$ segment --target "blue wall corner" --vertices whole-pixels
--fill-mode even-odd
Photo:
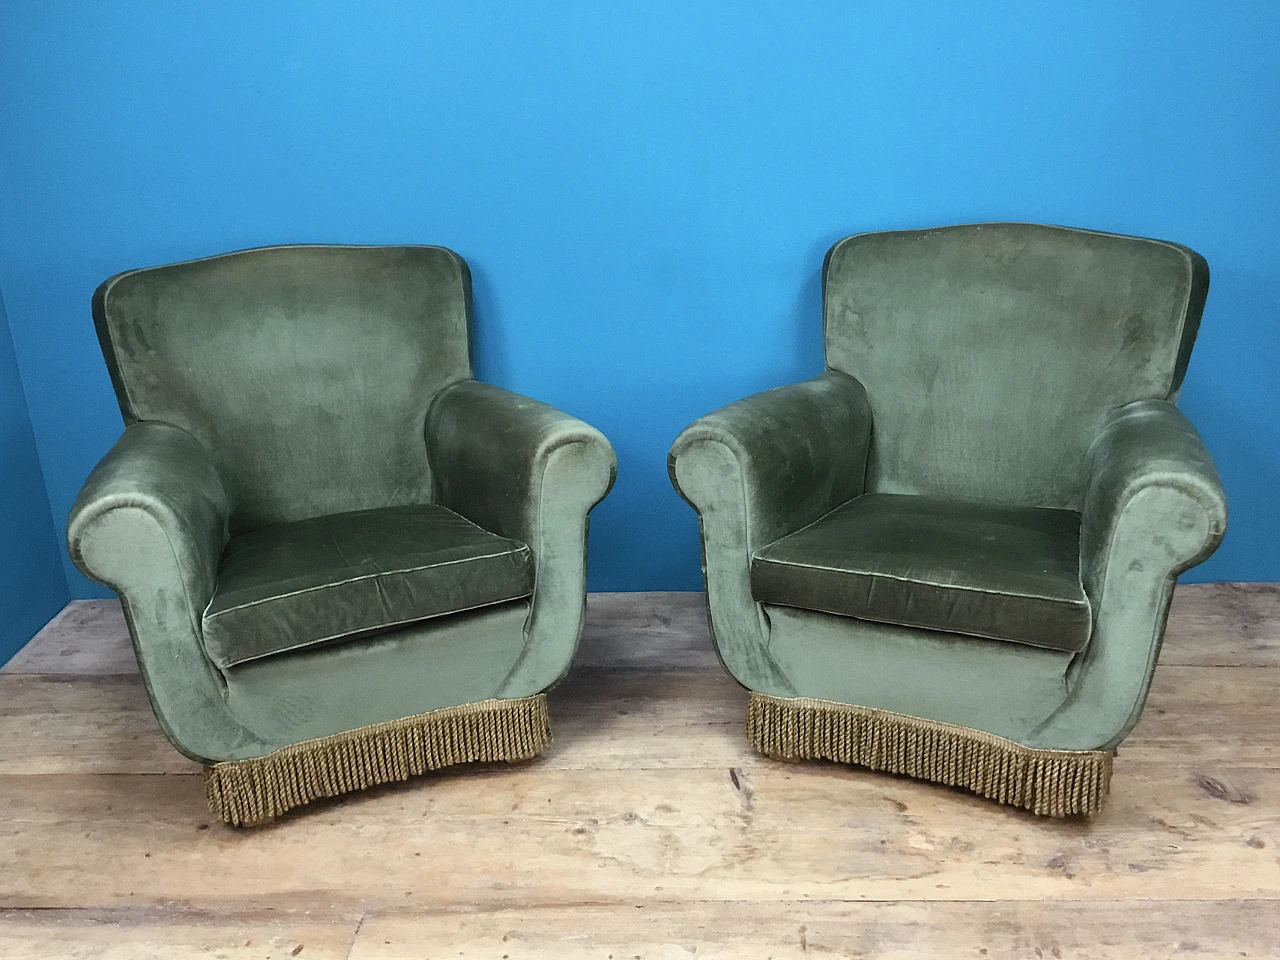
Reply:
[[[0,632],[0,666],[14,655],[69,600],[69,591],[59,560],[59,544],[49,506],[3,300],[0,293],[0,493]]]
[[[88,314],[94,286],[118,270],[275,242],[441,242],[464,255],[475,274],[479,372],[492,381],[563,407],[604,429],[619,453],[618,485],[592,518],[591,589],[692,589],[700,586],[696,518],[671,489],[664,470],[667,445],[691,418],[747,393],[814,374],[821,368],[818,272],[827,245],[848,232],[981,220],[1036,220],[1179,240],[1207,255],[1214,285],[1181,403],[1201,431],[1223,474],[1233,515],[1226,543],[1191,579],[1280,580],[1280,514],[1271,503],[1280,471],[1280,271],[1273,234],[1280,219],[1280,6],[1262,0],[1215,6],[1093,0],[1048,6],[1009,1],[742,5],[661,1],[628,6],[573,0],[548,6],[472,0],[434,3],[309,1],[266,4],[8,4],[0,12],[0,175],[10,191],[0,209],[0,272],[55,524],[61,527],[82,481],[122,428]],[[62,556],[73,596],[104,595]]]

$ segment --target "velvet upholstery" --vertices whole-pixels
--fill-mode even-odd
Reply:
[[[460,257],[439,247],[267,247],[120,275],[105,282],[93,299],[95,321],[126,424],[125,433],[87,479],[68,522],[68,545],[78,568],[120,594],[144,679],[161,726],[179,751],[206,764],[258,757],[295,743],[452,706],[541,693],[566,672],[581,630],[585,597],[587,515],[612,484],[616,460],[601,433],[560,411],[471,380],[469,274]]]
[[[497,691],[523,652],[529,605],[525,599],[437,617],[363,637],[359,641],[311,646],[287,655],[262,657],[222,670],[226,703],[241,721],[272,742],[289,743],[323,737],[385,721],[389,717],[405,717],[456,705],[461,691]]]
[[[869,620],[1073,651],[1083,649],[1092,629],[1091,609],[1080,580],[1079,514],[1069,510],[970,503],[920,495],[868,494],[849,501],[808,526],[755,552],[751,569],[752,593],[758,602],[784,605]]]
[[[823,272],[826,371],[811,380],[748,397],[696,420],[673,443],[669,463],[672,482],[699,515],[711,630],[723,664],[742,685],[767,696],[835,701],[988,731],[1030,748],[1075,751],[1112,750],[1133,727],[1145,701],[1177,575],[1212,554],[1226,529],[1225,499],[1215,469],[1192,425],[1173,406],[1188,363],[1209,286],[1205,260],[1179,244],[1033,224],[982,224],[850,237],[831,248]],[[958,585],[980,587],[985,596],[961,600]]]
[[[206,654],[219,668],[322,643],[354,639],[371,632],[525,597],[532,592],[534,563],[527,545],[491,534],[442,506],[426,504],[331,515],[269,526],[232,538],[223,552],[214,593],[201,621]]]
[[[1207,264],[1195,253],[1174,244],[1026,224],[986,224],[855,236],[833,245],[824,265],[824,334],[827,365],[857,378],[869,392],[877,434],[868,469],[868,488],[883,493],[914,493],[1026,505],[1080,509],[1080,463],[1111,410],[1132,400],[1173,397],[1180,387],[1199,324],[1208,283]]]
[[[428,412],[427,435],[429,457],[434,465],[435,501],[498,535],[528,544],[537,559],[531,606],[526,627],[528,639],[521,657],[502,683],[501,696],[524,697],[546,688],[562,678],[575,652],[585,619],[587,512],[610,490],[617,470],[613,448],[598,430],[545,404],[477,381],[464,381],[440,391]]]
[[[801,528],[863,492],[865,463],[871,436],[871,416],[866,392],[858,381],[838,371],[828,371],[811,380],[749,397],[698,419],[678,436],[669,455],[669,472],[678,491],[698,509],[711,630],[719,657],[728,671],[750,688],[781,695],[795,694],[789,680],[769,655],[769,622],[751,592],[750,561],[755,551]]]
[[[899,713],[932,718],[947,717],[947,721],[1009,737],[1019,738],[1049,719],[1068,694],[1068,680],[1075,653],[1022,644],[872,621],[793,607],[767,604],[762,606],[770,626],[770,652],[796,689],[810,697],[859,705],[868,704]]]
[[[138,420],[167,422],[189,431],[210,453],[229,496],[232,534],[279,522],[379,507],[430,502],[431,476],[421,441],[425,412],[437,390],[471,376],[468,333],[469,275],[458,255],[439,247],[363,247],[297,246],[265,248],[117,275],[102,285],[93,299],[95,323],[126,423]]]

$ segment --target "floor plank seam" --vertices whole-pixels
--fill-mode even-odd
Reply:
[[[733,907],[765,905],[778,907],[883,906],[901,905],[950,907],[1046,904],[1087,908],[1119,904],[1137,905],[1200,906],[1213,904],[1268,905],[1280,902],[1280,894],[1269,896],[1180,898],[1105,896],[1091,898],[1066,896],[1013,898],[921,898],[917,897],[853,898],[731,898],[684,897],[680,898],[623,898],[532,902],[462,903],[408,909],[389,905],[363,909],[357,916],[357,929],[367,921],[414,918],[485,916],[494,914],[555,912],[564,910],[630,907]],[[258,907],[209,907],[189,908],[140,905],[126,907],[0,906],[0,922],[27,914],[58,914],[110,923],[149,918],[168,922],[183,921],[198,923],[253,918],[282,921],[318,919],[315,907],[287,911]],[[334,905],[337,916],[345,915],[341,907]]]
[[[346,960],[350,960],[355,950],[361,930],[363,927],[367,914],[362,913],[358,918],[351,938],[351,942],[346,955]]]

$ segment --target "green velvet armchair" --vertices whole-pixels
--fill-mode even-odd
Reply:
[[[535,755],[550,739],[544,691],[567,671],[583,626],[588,512],[610,489],[617,465],[611,446],[597,430],[548,406],[471,379],[469,270],[459,256],[440,247],[287,246],[257,249],[121,274],[105,281],[93,299],[96,327],[127,429],[87,480],[68,521],[69,552],[81,571],[118,592],[156,717],[176,749],[205,765],[210,808],[230,824],[262,822],[300,804],[466,761],[517,761]]]
[[[831,248],[823,268],[825,372],[809,381],[753,395],[699,419],[676,438],[668,463],[674,485],[699,514],[711,630],[723,666],[750,691],[747,733],[760,751],[783,760],[822,758],[964,787],[995,800],[1056,816],[1092,813],[1108,795],[1113,754],[1144,708],[1177,575],[1211,555],[1225,531],[1226,507],[1218,475],[1197,433],[1175,405],[1208,291],[1208,268],[1202,257],[1176,244],[1040,225],[984,224],[848,237]]]

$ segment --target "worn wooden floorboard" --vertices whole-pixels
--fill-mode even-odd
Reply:
[[[357,912],[322,908],[305,913],[277,910],[204,912],[178,909],[0,911],[0,955],[9,960],[182,960],[186,958],[301,960],[415,960],[426,958],[602,960],[607,957],[652,960],[766,960],[808,960],[815,957],[871,957],[898,960],[1012,957],[1129,960],[1136,957],[1229,958],[1274,956],[1258,949],[1258,930],[1275,921],[1273,905],[1265,901],[1033,901],[916,903],[912,902],[783,901],[771,904],[767,913],[746,902],[668,903],[638,900],[609,903],[584,903],[545,907],[466,910],[395,910]]]
[[[198,766],[173,752],[154,723],[116,603],[73,602],[0,673],[0,958],[306,957],[376,960],[411,957],[576,958],[761,957],[1280,957],[1280,588],[1264,584],[1215,584],[1179,588],[1147,711],[1117,760],[1112,800],[1089,822],[1043,820],[942,787],[825,764],[778,765],[753,753],[741,733],[746,694],[721,671],[710,647],[700,594],[594,595],[580,659],[550,700],[556,740],[545,757],[523,766],[458,769],[313,807],[263,829],[236,832],[210,821]]]

